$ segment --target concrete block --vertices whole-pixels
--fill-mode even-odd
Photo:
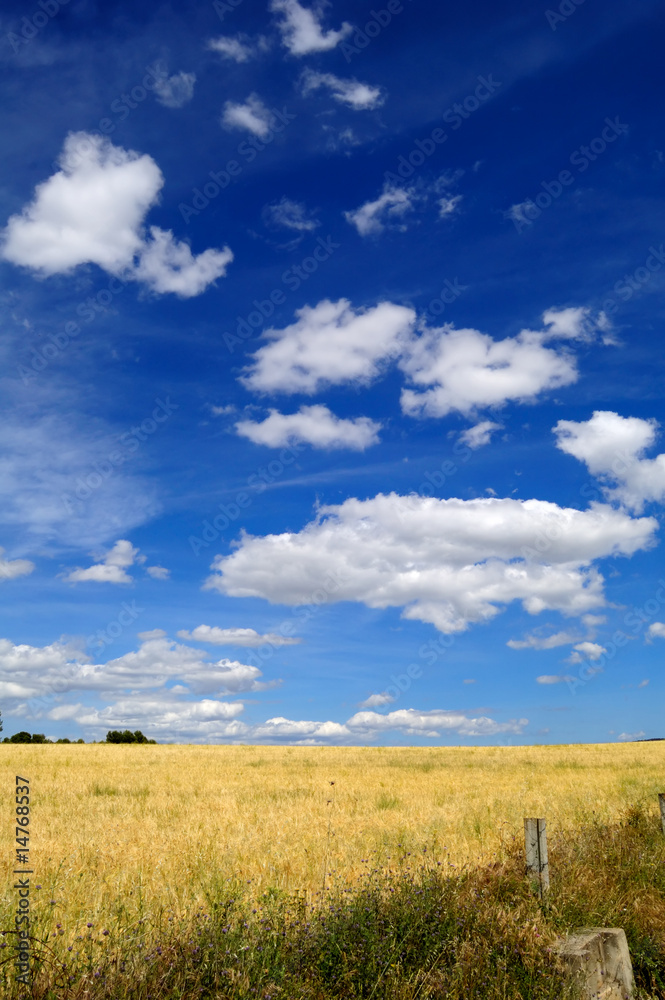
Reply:
[[[582,928],[560,941],[558,951],[570,975],[578,979],[585,1000],[629,1000],[633,995],[634,983],[631,959],[624,930],[620,928]]]

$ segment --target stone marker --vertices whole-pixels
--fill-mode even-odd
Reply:
[[[633,995],[634,984],[632,966],[625,931],[620,928],[581,928],[559,942],[558,951],[569,973],[580,981],[583,997],[593,1000],[629,1000]]]

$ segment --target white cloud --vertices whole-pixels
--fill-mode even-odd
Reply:
[[[241,33],[235,36],[220,36],[209,41],[207,45],[208,49],[216,52],[224,58],[240,63],[247,62],[261,51],[265,51],[268,47],[267,40],[261,36],[254,42],[246,35]]]
[[[68,573],[64,578],[67,582],[95,582],[117,584],[130,584],[134,579],[125,571],[136,562],[139,550],[134,548],[128,540],[118,540],[112,549],[108,551],[103,559],[86,569],[77,568]]]
[[[386,182],[382,193],[377,199],[368,202],[353,211],[343,212],[347,222],[355,226],[358,232],[362,236],[378,235],[383,232],[387,224],[403,217],[413,206],[415,195],[414,189],[397,188]]]
[[[409,308],[385,302],[364,310],[354,310],[349,300],[341,299],[335,303],[325,299],[313,307],[305,306],[296,311],[297,321],[283,330],[269,329],[263,335],[271,341],[253,355],[253,365],[241,379],[245,386],[256,391],[312,394],[327,385],[336,385],[352,382],[368,383],[379,374],[382,363],[400,354],[415,320],[415,313]]]
[[[631,417],[625,418],[612,411],[595,411],[587,422],[560,420],[554,428],[558,448],[584,462],[592,474],[607,483],[617,483],[615,487],[605,486],[604,491],[608,499],[618,501],[630,509],[641,512],[646,502],[651,501],[662,503],[665,499],[665,453],[649,459],[643,457],[645,450],[654,443],[659,426],[657,421]]]
[[[321,507],[316,519],[300,531],[255,538],[244,534],[233,554],[216,558],[205,586],[231,596],[264,598],[274,603],[292,605],[307,603],[330,579],[329,600],[358,601],[372,608],[404,607],[403,617],[431,623],[444,633],[465,630],[470,623],[489,621],[505,605],[518,600],[531,615],[548,609],[578,616],[604,604],[602,576],[591,565],[594,560],[611,555],[630,555],[651,545],[658,524],[654,518],[633,519],[623,512],[599,504],[584,512],[543,501],[505,499],[445,500],[392,494],[361,500],[351,498],[340,505]],[[540,538],[548,540],[542,554],[535,547]]]
[[[300,56],[315,52],[331,50],[354,29],[345,21],[339,30],[322,31],[321,20],[325,4],[320,2],[310,9],[305,8],[296,0],[272,0],[270,8],[273,12],[284,15],[279,25],[283,43],[292,55]]]
[[[5,549],[0,546],[0,581],[14,579],[21,576],[28,575],[34,571],[35,567],[31,561],[25,559],[7,560],[3,555]]]
[[[425,329],[419,337],[411,342],[408,354],[400,361],[400,366],[417,389],[404,388],[402,392],[402,407],[405,413],[414,416],[442,417],[454,410],[468,415],[483,407],[500,406],[511,400],[519,402],[531,401],[544,391],[571,384],[577,380],[578,375],[574,358],[566,352],[545,347],[543,332],[523,330],[517,336],[497,341],[475,329],[457,329],[448,324],[441,328]]]
[[[299,737],[298,742],[305,740],[336,739],[345,738],[351,735],[350,731],[345,725],[329,721],[325,722],[319,722],[300,720],[296,721],[287,719],[283,717],[276,717],[267,720],[262,724],[253,727],[251,737],[261,740],[294,740]]]
[[[161,566],[156,565],[146,567],[146,571],[153,579],[162,580],[168,580],[170,577],[170,570]]]
[[[371,711],[359,711],[344,723],[295,720],[280,717],[273,718],[252,728],[247,738],[260,741],[285,741],[302,744],[325,743],[345,743],[372,740],[381,734],[390,731],[398,731],[407,735],[437,739],[444,733],[455,732],[462,736],[489,736],[501,733],[521,733],[528,720],[522,719],[501,723],[486,717],[470,718],[459,712],[447,710],[420,711],[412,708],[397,710],[384,714]]]
[[[494,431],[502,429],[503,425],[489,420],[485,420],[466,430],[460,436],[460,441],[471,449],[475,450],[488,444]]]
[[[15,536],[20,528],[25,532],[23,542],[28,546],[51,544],[89,548],[107,543],[110,537],[121,537],[159,512],[160,504],[154,481],[141,473],[136,451],[138,470],[132,473],[132,462],[128,461],[105,478],[99,472],[108,455],[118,451],[119,439],[106,423],[73,413],[35,418],[5,415],[0,422],[0,524],[7,526]],[[120,450],[128,454],[120,442]]]
[[[438,202],[440,218],[446,218],[454,214],[463,199],[463,195],[457,195],[453,196],[440,198]]]
[[[437,739],[444,732],[453,730],[463,736],[487,736],[507,732],[519,734],[528,723],[527,719],[511,720],[506,723],[498,723],[488,717],[469,718],[458,712],[442,710],[419,711],[415,709],[402,709],[390,712],[384,715],[369,711],[363,711],[355,714],[346,724],[349,729],[356,729],[368,733],[376,733],[397,729],[409,735],[427,736]]]
[[[572,653],[569,662],[580,663],[583,657],[595,662],[603,655],[607,653],[606,648],[599,644],[591,641],[583,641],[573,646],[576,652]]]
[[[200,625],[191,631],[181,630],[177,633],[178,637],[185,640],[192,640],[217,645],[234,645],[244,647],[259,647],[265,644],[269,644],[276,647],[298,644],[303,640],[295,637],[286,637],[280,634],[270,633],[262,634],[251,628],[220,628],[216,626]]]
[[[176,691],[182,701],[188,697],[212,697],[264,690],[274,685],[259,680],[261,672],[257,667],[228,659],[209,662],[207,653],[168,639],[160,629],[141,633],[143,638],[138,649],[103,663],[94,663],[91,656],[72,643],[60,641],[44,647],[12,644],[8,639],[0,639],[0,698],[7,699],[46,697],[56,694],[95,692],[106,700],[122,696],[129,690],[134,696],[145,692],[150,696],[158,695],[171,697]],[[103,647],[103,641],[91,636],[91,643]]]
[[[617,736],[617,741],[625,742],[636,741],[644,737],[645,737],[645,731],[639,731],[634,733],[622,733]]]
[[[665,638],[665,623],[657,622],[653,622],[649,627],[647,631],[647,636],[650,638],[654,637]]]
[[[274,123],[274,115],[256,94],[251,94],[244,103],[239,103],[227,101],[224,106],[222,117],[222,125],[228,129],[243,129],[261,138],[265,138],[272,130]]]
[[[645,679],[640,682],[639,682],[637,686],[639,690],[648,686],[650,682],[649,679]]]
[[[378,694],[373,694],[359,704],[360,709],[365,709],[381,707],[394,702],[395,698],[387,693],[376,693]]]
[[[574,679],[567,675],[541,675],[536,678],[537,683],[544,685],[552,685],[569,681]]]
[[[600,323],[595,324],[591,321],[589,309],[584,307],[571,307],[557,310],[553,308],[545,311],[542,318],[546,328],[545,335],[547,339],[558,339],[587,340],[592,339],[595,330],[598,326],[603,327],[605,323],[605,318],[600,319]]]
[[[164,71],[155,78],[154,87],[158,102],[169,108],[181,108],[192,99],[196,77],[194,73],[179,72],[170,76]]]
[[[320,225],[319,221],[308,216],[306,208],[304,204],[284,196],[279,202],[265,207],[264,214],[266,221],[272,225],[289,229],[302,233],[313,231]]]
[[[209,249],[194,257],[188,244],[175,239],[172,232],[162,230],[157,227],[150,227],[150,240],[146,242],[135,271],[136,279],[144,282],[154,291],[160,294],[172,292],[183,298],[187,298],[199,295],[220,276],[224,276],[228,265],[233,259],[234,255],[228,247],[223,250]]]
[[[555,648],[564,645],[571,645],[579,640],[580,636],[570,632],[562,631],[546,636],[542,636],[535,633],[528,635],[522,640],[517,640],[511,639],[505,644],[510,648],[518,650],[527,649],[531,649],[542,650]]]
[[[330,73],[322,73],[306,70],[302,78],[302,90],[305,95],[317,89],[324,87],[331,91],[332,98],[354,110],[371,110],[380,106],[385,102],[385,96],[381,87],[369,85],[353,79],[342,79]]]
[[[297,413],[283,414],[271,408],[269,416],[259,423],[244,419],[235,424],[237,433],[257,444],[275,448],[291,443],[305,443],[317,448],[330,449],[347,448],[362,451],[379,442],[378,433],[382,425],[366,417],[348,419],[337,418],[326,406],[320,405],[302,406]]]
[[[122,280],[143,281],[155,292],[173,291],[184,297],[200,294],[209,283],[224,275],[232,254],[228,247],[221,250],[210,249],[193,258],[188,244],[178,242],[171,233],[152,226],[148,238],[142,228],[148,209],[156,203],[164,178],[152,157],[117,147],[105,138],[80,132],[68,134],[59,162],[61,169],[36,187],[34,199],[20,214],[11,217],[3,234],[2,256],[15,264],[27,267],[43,276],[70,272],[79,265],[93,263]]]
[[[587,614],[587,615],[582,616],[582,622],[590,628],[592,629],[607,622],[607,617],[604,615]]]
[[[241,702],[229,703],[211,699],[203,699],[196,701],[184,701],[165,692],[150,696],[126,697],[103,709],[80,704],[59,706],[47,712],[47,718],[54,721],[71,720],[98,733],[112,729],[141,729],[146,736],[167,742],[183,740],[193,736],[197,742],[212,742],[223,739],[244,737],[249,728],[235,718],[245,710]]]

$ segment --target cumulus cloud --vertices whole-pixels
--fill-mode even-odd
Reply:
[[[574,679],[568,675],[541,675],[536,678],[537,683],[544,685],[552,685],[571,681]]]
[[[321,507],[316,519],[300,531],[257,537],[243,535],[235,552],[228,556],[217,556],[205,586],[231,596],[264,598],[274,603],[293,605],[307,603],[328,577],[337,581],[329,599],[357,601],[373,608],[404,607],[403,617],[431,623],[442,632],[460,632],[471,623],[489,621],[503,606],[518,600],[530,614],[556,609],[568,615],[581,615],[604,604],[603,578],[592,565],[594,560],[612,555],[630,555],[651,545],[658,524],[654,518],[633,519],[625,513],[599,504],[584,512],[543,501],[488,498],[469,500],[397,496],[393,493],[364,500],[352,498],[339,505]],[[535,548],[539,539],[548,539],[544,553]]]
[[[592,322],[590,310],[584,307],[570,307],[561,309],[548,309],[543,314],[543,321],[545,328],[545,339],[553,339],[588,340],[592,339],[599,324]]]
[[[260,681],[261,671],[255,666],[228,659],[210,661],[206,652],[169,640],[160,629],[144,633],[138,649],[103,663],[95,663],[92,656],[73,643],[59,641],[44,647],[13,644],[9,639],[0,639],[0,699],[18,702],[22,699],[46,699],[55,695],[60,703],[67,694],[78,696],[96,694],[106,701],[123,697],[128,693],[137,698],[139,707],[146,698],[166,699],[172,704],[182,704],[186,712],[192,709],[192,698],[211,698],[265,690],[275,684]],[[219,710],[228,716],[238,714],[243,708],[234,703]],[[103,648],[104,640],[92,637],[89,642]],[[20,704],[11,706],[17,711],[27,706]]]
[[[419,711],[415,709],[403,709],[390,712],[385,715],[369,711],[363,711],[355,714],[347,723],[347,728],[359,730],[368,734],[384,732],[395,729],[403,731],[406,735],[426,736],[437,739],[445,732],[453,730],[463,736],[486,736],[510,732],[518,735],[528,723],[528,719],[511,720],[505,723],[499,723],[487,717],[469,718],[458,712],[442,710]]]
[[[366,417],[348,419],[338,418],[324,405],[302,406],[298,412],[284,415],[271,407],[269,416],[259,423],[244,419],[235,424],[237,433],[257,444],[274,448],[296,443],[309,444],[316,448],[329,449],[340,449],[345,448],[361,451],[379,442],[378,433],[382,425]]]
[[[554,428],[558,448],[585,463],[592,474],[605,484],[604,491],[607,498],[616,501],[637,512],[641,512],[646,502],[651,501],[662,503],[665,498],[665,454],[660,454],[652,459],[644,458],[644,453],[655,441],[659,425],[657,421],[631,417],[625,418],[612,411],[594,411],[591,418],[584,422],[560,420]]]
[[[154,89],[158,102],[169,108],[181,108],[192,99],[196,77],[194,73],[181,72],[169,76],[165,70],[155,77]]]
[[[184,629],[177,632],[178,637],[185,640],[192,640],[217,645],[232,645],[244,647],[259,647],[265,644],[269,644],[276,647],[299,644],[302,639],[295,637],[287,637],[280,634],[271,633],[262,634],[251,628],[222,628],[215,626],[199,625],[190,632]]]
[[[658,622],[654,622],[648,627],[647,634],[648,638],[658,637],[659,638],[665,638],[665,623]]]
[[[254,353],[253,364],[241,380],[246,387],[261,392],[314,393],[325,386],[353,382],[368,383],[379,374],[382,364],[400,354],[415,320],[415,312],[409,308],[385,302],[368,309],[354,310],[347,298],[334,302],[325,299],[313,307],[306,306],[296,311],[297,321],[283,330],[269,329],[263,334],[271,342]]]
[[[243,104],[230,101],[225,103],[222,115],[222,125],[228,129],[240,129],[248,131],[260,138],[265,138],[272,130],[275,120],[275,116],[266,106],[257,94],[251,94]]]
[[[331,50],[353,30],[349,23],[344,22],[338,30],[323,31],[321,21],[325,3],[320,2],[312,8],[305,8],[296,0],[272,0],[270,8],[273,12],[282,15],[279,25],[283,44],[292,55],[301,56],[311,53]]]
[[[110,729],[140,729],[150,737],[161,741],[170,742],[192,738],[197,742],[211,742],[244,737],[248,730],[247,726],[236,718],[245,709],[241,702],[229,703],[211,699],[201,699],[197,701],[184,701],[165,692],[148,697],[144,696],[125,697],[104,708],[91,707],[80,703],[58,706],[50,710],[45,716],[52,721],[73,721],[97,734]]]
[[[411,188],[400,188],[386,183],[380,196],[372,201],[368,201],[357,209],[352,211],[345,211],[344,216],[349,223],[355,227],[361,236],[375,236],[383,232],[387,224],[394,224],[395,220],[400,219],[413,207],[415,196],[415,190]]]
[[[159,580],[168,580],[170,577],[170,569],[156,565],[146,567],[146,571],[151,578]]]
[[[135,271],[135,278],[145,283],[154,291],[160,294],[172,292],[183,298],[189,298],[200,294],[219,277],[224,275],[228,264],[233,260],[233,253],[228,247],[222,250],[209,249],[194,257],[188,244],[175,239],[171,231],[165,231],[153,226],[150,230],[150,239],[146,242]]]
[[[133,578],[127,573],[127,569],[132,566],[139,556],[139,550],[134,548],[128,540],[119,540],[106,554],[102,560],[97,562],[87,569],[78,568],[68,573],[64,578],[68,582],[93,582],[117,584],[128,584],[133,582]]]
[[[5,548],[0,547],[0,581],[14,579],[21,576],[28,575],[34,571],[35,567],[31,561],[24,559],[9,560],[4,557]]]
[[[411,342],[408,353],[399,364],[416,389],[403,388],[401,401],[404,412],[412,416],[442,417],[454,410],[468,415],[483,407],[503,405],[509,401],[523,402],[533,400],[542,392],[576,382],[578,375],[575,360],[569,353],[544,346],[544,339],[549,339],[542,332],[523,330],[516,336],[497,341],[476,329],[456,329],[450,323],[440,328],[425,329],[418,338]]]
[[[359,704],[360,709],[364,709],[382,707],[395,701],[395,698],[386,692],[373,694]]]
[[[483,447],[490,443],[492,434],[497,430],[502,429],[503,425],[489,420],[485,420],[464,431],[460,436],[460,441],[473,450]]]
[[[261,51],[265,51],[268,47],[267,40],[261,36],[254,43],[246,34],[240,33],[235,36],[221,36],[208,41],[207,48],[218,53],[222,58],[241,63],[247,62]]]
[[[314,231],[320,225],[319,221],[310,217],[304,204],[284,196],[280,201],[265,208],[264,217],[267,222],[274,226],[290,229],[302,233]]]
[[[528,723],[527,719],[513,719],[503,724],[487,717],[469,717],[460,712],[440,709],[421,711],[413,708],[397,710],[384,714],[371,711],[359,711],[344,723],[297,720],[275,717],[251,729],[251,739],[259,741],[286,741],[300,744],[335,743],[348,743],[370,741],[389,731],[401,732],[406,735],[435,739],[453,731],[461,736],[488,736],[504,733],[520,734]]]
[[[564,645],[571,645],[579,641],[580,636],[574,633],[565,631],[561,631],[544,637],[534,632],[521,640],[510,639],[506,644],[510,648],[518,650],[527,649],[543,650],[555,648]]]
[[[306,70],[301,80],[302,92],[306,95],[322,87],[328,89],[335,100],[354,110],[371,110],[382,105],[386,99],[380,87],[362,83],[354,79],[342,79],[330,73],[323,73]]]
[[[11,217],[3,233],[2,256],[14,264],[27,267],[42,276],[68,273],[83,264],[94,263],[119,279],[144,282],[154,292],[174,292],[182,297],[198,296],[211,282],[224,275],[233,256],[229,248],[210,249],[194,257],[188,244],[176,240],[171,232],[152,227],[148,236],[143,229],[144,219],[150,207],[156,203],[165,179],[152,157],[114,146],[107,138],[82,132],[68,134],[59,162],[60,170],[37,186],[33,200],[19,214]]]
[[[574,645],[574,651],[569,658],[569,662],[574,663],[582,662],[583,658],[593,661],[599,660],[601,656],[607,653],[606,648],[597,643],[589,641],[584,641]]]
[[[633,733],[622,733],[617,737],[617,741],[625,742],[636,741],[641,739],[645,737],[645,731],[641,730]]]

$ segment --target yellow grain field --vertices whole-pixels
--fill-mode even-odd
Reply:
[[[238,746],[154,746],[104,745],[2,746],[0,787],[3,882],[1,909],[5,922],[12,914],[14,775],[30,778],[32,898],[38,917],[61,924],[68,935],[87,922],[110,928],[140,915],[155,919],[169,910],[179,913],[207,902],[229,878],[242,881],[255,898],[270,887],[318,892],[324,880],[354,880],[373,863],[385,863],[401,845],[415,852],[427,843],[456,866],[501,852],[501,837],[522,836],[523,816],[545,816],[550,830],[574,827],[591,815],[611,819],[631,803],[646,801],[655,812],[658,792],[665,789],[665,743],[504,748],[293,748]]]

